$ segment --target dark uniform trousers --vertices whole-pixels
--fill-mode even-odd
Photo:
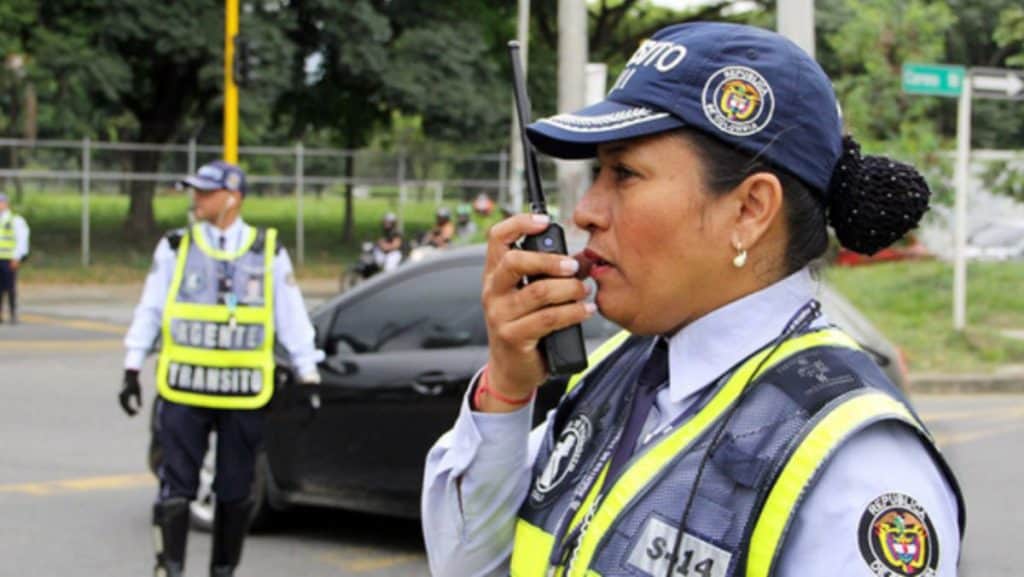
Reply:
[[[213,488],[216,496],[210,569],[210,577],[232,577],[240,559],[244,540],[248,527],[251,503],[250,496],[256,456],[262,444],[264,414],[263,410],[234,410],[205,408],[184,405],[157,398],[156,436],[163,455],[158,471],[160,486],[158,502],[154,506],[154,524],[161,536],[157,541],[157,563],[153,573],[161,577],[181,577],[183,573],[189,521],[189,502],[196,497],[203,460],[208,448],[210,431],[217,431],[216,466]]]
[[[16,319],[16,289],[17,271],[11,267],[11,261],[6,259],[0,259],[0,319],[4,318],[2,311],[5,293],[8,299],[10,314],[12,319]]]
[[[214,488],[218,503],[235,503],[249,497],[254,471],[256,454],[262,446],[264,415],[263,410],[234,410],[203,408],[178,404],[159,398],[157,410],[157,435],[163,457],[159,472],[161,501],[179,498],[193,500],[196,496],[199,480],[199,473],[207,450],[210,431],[216,429],[216,468]]]

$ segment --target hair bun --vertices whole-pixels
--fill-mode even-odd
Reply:
[[[916,226],[927,209],[931,192],[927,183],[914,167],[885,157],[873,156],[862,156],[859,144],[850,135],[843,138],[843,152],[834,171],[829,189],[829,223],[833,228],[842,246],[859,253],[871,255],[895,242]]]

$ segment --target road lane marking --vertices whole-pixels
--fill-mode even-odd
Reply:
[[[26,322],[32,324],[38,324],[51,325],[93,332],[124,335],[127,331],[127,327],[108,322],[78,319],[68,319],[43,315],[33,314],[23,314],[18,317],[22,322]]]
[[[968,443],[977,440],[989,438],[1024,429],[1024,423],[1016,422],[1000,426],[958,433],[951,433],[939,435],[935,437],[937,444],[942,448],[952,445]]]
[[[106,490],[132,489],[157,485],[153,475],[149,473],[136,474],[92,477],[36,482],[5,484],[0,484],[0,494],[9,493],[16,493],[35,496],[45,496]]]
[[[337,552],[328,552],[319,556],[319,560],[324,563],[351,573],[369,573],[424,559],[424,553],[408,553],[385,556],[370,555],[359,553],[353,558]]]
[[[0,341],[0,352],[30,352],[77,351],[97,351],[123,349],[124,345],[123,341],[110,339],[96,340],[86,340],[38,340]]]

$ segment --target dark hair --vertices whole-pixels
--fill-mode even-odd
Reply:
[[[893,243],[915,227],[927,209],[930,191],[924,179],[913,167],[884,157],[862,156],[858,145],[851,136],[844,137],[842,154],[835,168],[827,194],[818,193],[786,171],[768,163],[759,155],[753,156],[702,132],[680,128],[675,134],[693,145],[703,164],[705,185],[713,195],[723,195],[732,190],[752,174],[763,172],[773,174],[782,184],[788,236],[785,260],[785,274],[792,274],[822,256],[828,248],[829,239],[826,224],[831,225],[841,245],[856,252],[870,255]]]

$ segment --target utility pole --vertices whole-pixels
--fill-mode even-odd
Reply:
[[[514,102],[511,105],[512,110],[510,134],[510,144],[509,197],[507,201],[515,212],[521,211],[523,203],[523,185],[524,159],[520,137],[518,116]],[[520,48],[524,81],[527,77],[528,63],[530,0],[518,0],[518,15],[517,38]]]
[[[793,41],[804,50],[813,58],[815,57],[815,27],[814,0],[779,0],[777,4],[777,31]]]
[[[587,16],[586,0],[559,0],[558,7],[558,113],[572,112],[585,106],[587,81],[586,70],[588,57]],[[571,222],[572,213],[589,184],[588,165],[587,161],[568,161],[558,160],[556,164],[559,198],[559,217],[564,222]]]
[[[223,120],[223,156],[225,161],[236,164],[238,160],[238,89],[234,76],[235,41],[239,30],[239,0],[226,0],[225,24],[224,67],[224,97]]]

